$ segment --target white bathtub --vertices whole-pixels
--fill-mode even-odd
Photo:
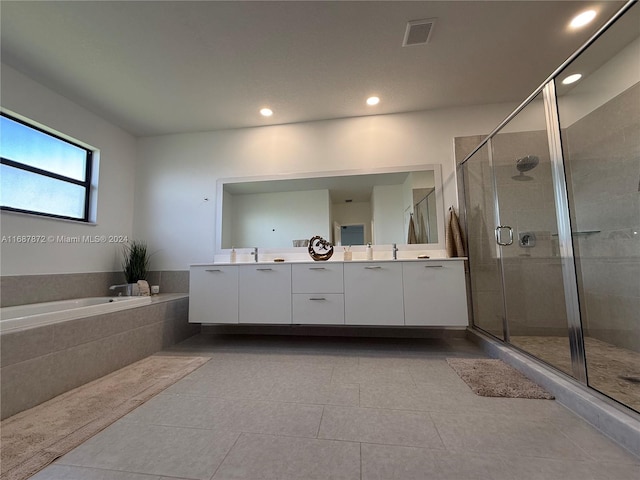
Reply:
[[[137,307],[151,303],[151,297],[147,296],[142,297],[94,297],[32,304],[0,308],[0,333],[19,330],[102,314]]]

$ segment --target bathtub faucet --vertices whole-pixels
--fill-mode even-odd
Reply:
[[[254,247],[252,254],[255,262],[258,262],[258,247]]]
[[[108,288],[112,291],[118,288],[123,288],[126,294],[130,295],[129,290],[129,284],[121,284],[117,285],[112,285]],[[121,293],[118,294],[121,295]]]

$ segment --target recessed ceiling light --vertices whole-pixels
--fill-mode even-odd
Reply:
[[[588,24],[595,18],[597,14],[595,10],[588,10],[579,14],[572,19],[570,23],[570,27],[575,29],[580,28]]]
[[[266,117],[273,115],[273,111],[271,109],[267,108],[263,108],[260,110],[260,114]]]
[[[371,96],[373,97],[369,97],[366,101],[367,104],[371,106],[377,105],[380,101],[380,98],[376,96]]]
[[[567,85],[571,84],[576,82],[582,78],[582,74],[576,73],[578,74],[574,74],[567,76],[563,81],[562,79],[562,84]]]

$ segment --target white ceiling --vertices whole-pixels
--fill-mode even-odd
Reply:
[[[135,1],[123,2],[69,1],[30,2],[0,1],[2,61],[138,136],[224,129],[505,102],[520,102],[624,3],[620,1],[419,1],[229,2]],[[437,18],[429,45],[401,47],[407,21],[425,18]],[[594,5],[601,12],[592,26],[576,32],[566,28],[571,16]],[[377,107],[367,107],[364,100],[374,93],[383,99]],[[257,113],[262,106],[270,106],[276,114],[267,119]]]

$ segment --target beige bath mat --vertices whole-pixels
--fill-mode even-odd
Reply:
[[[205,363],[210,358],[179,356],[164,356],[158,355],[146,358],[101,378],[56,397],[42,404],[6,419],[0,423],[1,447],[1,466],[0,479],[5,480],[25,480],[77,446]]]
[[[500,360],[492,359],[470,359],[448,358],[447,361],[454,370],[476,394],[481,396],[496,397],[539,399],[553,399],[554,397],[539,386],[528,379],[522,374]]]

